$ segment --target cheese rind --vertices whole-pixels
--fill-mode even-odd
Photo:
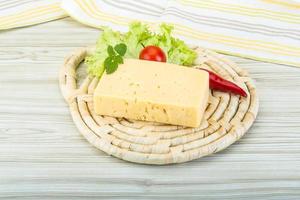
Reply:
[[[130,119],[159,122],[163,123],[186,126],[193,127],[199,127],[207,104],[209,91],[209,76],[206,71],[185,67],[173,64],[131,59],[125,59],[123,64],[119,65],[118,69],[112,74],[103,74],[94,93],[94,109],[97,114],[102,115],[106,115],[116,117],[124,117]]]

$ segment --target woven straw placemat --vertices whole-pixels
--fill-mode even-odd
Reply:
[[[258,110],[258,100],[256,90],[253,82],[246,72],[240,68],[234,63],[220,55],[211,51],[200,48],[195,48],[198,54],[195,66],[212,70],[228,80],[233,81],[246,90],[248,94],[248,98],[242,98],[236,95],[215,91],[210,91],[209,102],[206,109],[203,122],[199,128],[192,128],[156,123],[130,120],[122,118],[116,118],[105,116],[95,115],[93,108],[93,100],[92,96],[95,88],[98,82],[98,78],[87,76],[77,88],[77,68],[84,59],[94,48],[80,48],[67,57],[61,70],[59,76],[61,91],[70,108],[72,117],[77,127],[84,137],[94,146],[110,155],[129,161],[138,163],[162,165],[166,164],[187,162],[219,151],[229,146],[243,136],[253,123],[256,117]]]

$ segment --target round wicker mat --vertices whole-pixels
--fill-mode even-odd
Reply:
[[[234,63],[218,54],[208,50],[199,48],[194,49],[198,52],[198,57],[195,63],[196,66],[209,69],[217,73],[228,80],[233,81],[246,90],[248,94],[248,98],[240,98],[239,96],[221,92],[211,91],[204,119],[200,127],[196,128],[190,128],[178,126],[116,118],[96,115],[93,110],[92,94],[98,82],[97,78],[88,76],[84,79],[79,87],[77,87],[76,71],[79,65],[94,48],[80,48],[67,57],[61,70],[59,77],[62,94],[69,105],[72,117],[77,127],[84,137],[94,146],[110,155],[129,161],[139,163],[160,165],[174,163],[180,163],[196,159],[219,151],[227,147],[242,137],[253,123],[256,117],[258,110],[258,100],[255,87],[251,79],[246,72],[238,67]]]

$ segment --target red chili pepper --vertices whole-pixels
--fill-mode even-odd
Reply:
[[[210,89],[212,89],[221,91],[225,92],[229,92],[240,95],[240,96],[247,97],[247,94],[243,89],[236,85],[236,84],[224,79],[218,75],[213,72],[210,71],[205,69],[199,68],[200,70],[204,70],[208,72],[209,74],[209,85]]]

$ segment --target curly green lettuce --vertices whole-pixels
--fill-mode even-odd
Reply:
[[[191,66],[196,58],[197,55],[194,50],[188,47],[182,40],[172,37],[173,26],[162,23],[158,33],[151,32],[146,24],[138,22],[134,22],[130,24],[128,32],[123,34],[118,31],[114,31],[109,28],[104,28],[103,32],[100,36],[98,40],[96,45],[96,49],[94,53],[86,58],[85,62],[88,66],[88,73],[94,76],[101,77],[105,69],[104,65],[104,61],[108,56],[107,52],[107,48],[109,45],[114,46],[117,44],[122,43],[126,44],[127,48],[126,54],[123,56],[126,58],[134,58],[138,59],[141,50],[146,46],[150,45],[159,46],[166,53],[167,57],[167,62],[186,66]]]

